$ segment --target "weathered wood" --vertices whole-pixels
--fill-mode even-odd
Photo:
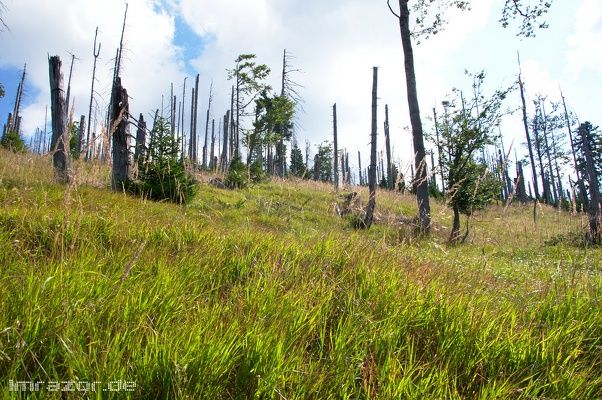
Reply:
[[[113,99],[111,121],[113,121],[113,126],[111,127],[113,148],[112,151],[113,167],[112,180],[112,190],[118,191],[123,189],[123,185],[130,177],[130,169],[131,167],[128,144],[128,128],[129,108],[127,90],[121,86],[121,80],[118,76],[114,82],[113,91]]]
[[[369,229],[373,221],[373,216],[376,204],[376,178],[377,156],[377,92],[378,68],[374,66],[373,71],[372,103],[371,145],[371,155],[369,173],[369,197],[363,226],[365,229]]]
[[[63,81],[63,75],[61,71],[62,63],[59,56],[53,56],[49,58],[49,76],[51,96],[51,103],[52,135],[50,146],[53,153],[53,165],[55,173],[55,179],[60,182],[67,183],[70,178],[71,162],[69,154],[69,141],[67,128],[66,111],[66,102]]]

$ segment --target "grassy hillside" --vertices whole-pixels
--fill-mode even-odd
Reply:
[[[440,203],[433,206],[434,233],[429,239],[416,240],[399,220],[417,213],[413,196],[379,191],[376,224],[368,231],[355,231],[350,220],[338,218],[333,205],[342,199],[328,186],[300,181],[275,181],[240,191],[224,191],[203,183],[196,201],[188,207],[150,201],[109,191],[110,171],[102,165],[76,165],[76,183],[66,187],[53,183],[49,158],[1,152],[0,157],[0,398],[263,399],[523,399],[548,398],[587,399],[602,398],[602,250],[571,246],[571,235],[586,223],[581,217],[540,206],[535,226],[531,207],[497,205],[471,219],[471,231],[464,245],[446,245],[452,213]]]

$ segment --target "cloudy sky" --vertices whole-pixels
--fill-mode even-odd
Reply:
[[[204,118],[211,81],[215,91],[213,117],[218,121],[228,108],[231,82],[227,80],[227,69],[233,68],[238,54],[255,53],[258,62],[267,64],[272,70],[269,82],[278,89],[283,49],[293,56],[292,65],[301,71],[291,77],[304,88],[299,91],[305,101],[304,112],[299,113],[296,137],[303,146],[308,139],[314,152],[316,144],[332,138],[332,105],[337,102],[339,143],[350,151],[352,167],[357,165],[357,151],[361,151],[367,162],[370,125],[372,66],[379,66],[379,134],[384,116],[384,105],[389,104],[394,156],[406,164],[412,154],[399,28],[396,18],[391,15],[384,0],[129,0],[122,81],[130,96],[130,110],[133,115],[144,114],[148,117],[168,99],[172,82],[179,102],[185,77],[189,89],[196,74],[200,74],[199,131],[204,132]],[[555,1],[547,18],[549,29],[537,32],[536,39],[517,38],[518,26],[501,29],[499,21],[503,0],[473,0],[471,12],[448,12],[446,30],[414,47],[421,110],[426,131],[432,130],[432,123],[426,119],[445,97],[455,87],[470,90],[470,82],[464,75],[465,68],[472,72],[486,71],[488,89],[511,85],[518,78],[517,51],[520,51],[529,104],[539,92],[558,102],[560,84],[570,107],[582,121],[589,120],[596,125],[602,124],[597,97],[602,91],[602,0]],[[96,85],[99,111],[105,109],[110,87],[112,61],[118,46],[125,7],[125,0],[2,0],[6,7],[2,17],[11,30],[0,33],[0,80],[6,88],[6,97],[0,100],[0,120],[3,124],[11,109],[23,65],[27,63],[27,77],[22,110],[24,135],[30,137],[36,128],[43,128],[45,111],[49,98],[47,55],[60,55],[66,79],[72,53],[76,58],[73,68],[72,93],[76,115],[87,114],[92,73],[94,32],[98,26],[101,46]],[[518,115],[508,119],[503,126],[507,148],[512,140],[519,153],[524,153],[520,119]],[[508,106],[518,105],[519,96],[516,92]],[[191,99],[187,88],[186,101]]]

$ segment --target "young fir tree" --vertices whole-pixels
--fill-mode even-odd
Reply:
[[[134,183],[135,190],[139,193],[154,200],[168,200],[172,202],[181,204],[191,202],[198,192],[197,183],[192,175],[187,172],[183,160],[180,156],[180,148],[179,143],[172,134],[169,119],[158,116],[151,131],[148,152],[145,157],[138,160],[139,181]]]

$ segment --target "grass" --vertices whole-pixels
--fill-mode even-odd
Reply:
[[[602,399],[602,259],[600,249],[569,246],[565,239],[585,223],[581,217],[540,206],[535,226],[531,207],[495,205],[471,219],[471,231],[464,245],[447,246],[452,213],[442,204],[433,204],[433,236],[415,240],[397,218],[415,214],[415,199],[408,194],[378,192],[376,224],[368,231],[354,231],[349,220],[337,216],[334,203],[341,200],[330,186],[304,181],[274,181],[239,191],[224,191],[202,183],[197,200],[188,206],[152,202],[110,191],[110,173],[104,165],[77,164],[76,182],[68,186],[53,184],[49,158],[0,153],[0,398],[260,399],[545,399]],[[71,391],[50,392],[55,382],[76,382]],[[17,382],[44,382],[37,391],[12,386]],[[363,187],[358,191],[365,201],[369,194]]]

